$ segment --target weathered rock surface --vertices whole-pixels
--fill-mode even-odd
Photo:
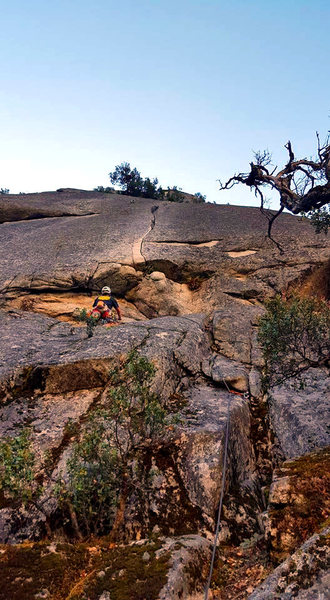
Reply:
[[[318,475],[292,472],[300,458],[275,471],[268,504],[260,486],[269,485],[273,468],[284,458],[300,457],[313,463],[311,452],[329,445],[327,421],[329,379],[325,368],[306,371],[299,389],[294,379],[274,388],[269,405],[262,395],[260,372],[262,357],[257,337],[257,324],[264,299],[298,284],[306,290],[318,282],[320,295],[328,295],[326,260],[329,256],[329,238],[316,235],[308,222],[284,213],[275,223],[274,234],[286,250],[282,254],[265,236],[268,221],[256,208],[172,203],[68,189],[59,192],[6,197],[0,201],[0,399],[0,436],[14,436],[28,425],[38,468],[43,469],[44,451],[51,451],[53,471],[45,486],[43,515],[35,508],[14,506],[1,494],[0,526],[3,543],[43,538],[46,518],[58,535],[65,535],[58,523],[52,484],[60,470],[64,470],[73,447],[72,424],[83,430],[85,420],[95,407],[101,406],[107,392],[109,367],[133,347],[154,362],[158,373],[152,386],[163,402],[169,402],[180,418],[178,425],[169,428],[144,464],[139,489],[128,497],[118,538],[129,544],[115,549],[77,547],[78,556],[72,557],[73,548],[32,546],[24,558],[34,564],[51,561],[53,554],[62,566],[69,560],[80,564],[73,585],[64,587],[63,598],[110,600],[115,593],[129,594],[129,579],[139,581],[128,566],[118,566],[125,556],[137,555],[142,598],[145,580],[152,586],[152,600],[170,598],[181,600],[201,594],[209,564],[210,544],[200,533],[212,538],[219,499],[227,418],[229,413],[229,447],[222,518],[221,539],[237,544],[266,530],[276,560],[294,551],[298,543],[318,529],[325,515],[326,502],[314,510],[309,485]],[[254,599],[322,597],[326,589],[322,538],[301,551],[297,569],[290,563],[269,580]],[[71,316],[74,307],[89,308],[94,293],[107,283],[120,299],[124,323],[112,328],[96,327],[92,338],[87,338],[85,326],[76,326]],[[54,597],[54,588],[39,572],[32,597]],[[151,533],[169,536],[164,542],[145,540],[138,546],[136,540]],[[26,571],[14,589],[31,591]],[[106,559],[94,562],[89,551]],[[315,484],[319,491],[324,481],[321,475]],[[78,573],[92,571],[83,581]]]
[[[228,307],[215,311],[213,318],[213,335],[217,346],[220,352],[229,358],[244,363],[251,364],[253,356],[252,355],[252,342],[254,338],[254,328],[257,324],[258,318],[263,314],[264,310],[261,306],[245,305],[238,302],[232,303]],[[257,360],[253,360],[254,364],[258,364]],[[257,348],[254,348],[255,353]]]
[[[65,452],[68,444],[62,445],[68,422],[79,422],[102,394],[111,360],[134,347],[138,348],[157,365],[156,390],[164,400],[176,391],[187,372],[196,377],[202,373],[202,362],[210,352],[209,342],[203,326],[204,316],[166,317],[108,329],[98,328],[93,338],[87,339],[85,331],[36,314],[3,313],[2,321],[3,359],[1,377],[4,405],[1,416],[1,435],[14,435],[27,424],[33,429],[32,438],[37,456],[41,456],[44,451],[56,448]],[[158,471],[151,489],[145,496],[143,526],[136,512],[134,498],[127,508],[127,520],[130,535],[144,535],[155,523],[161,531],[174,534],[207,526],[213,529],[222,471],[223,451],[228,401],[231,424],[229,443],[231,450],[227,481],[228,495],[227,508],[230,531],[236,529],[235,536],[247,535],[259,527],[254,512],[260,509],[260,491],[258,487],[254,453],[250,438],[250,417],[247,400],[230,394],[224,389],[216,389],[204,383],[182,392],[185,405],[181,413],[183,421],[163,451],[156,452],[151,468]],[[14,515],[8,508],[2,514],[4,522],[2,541],[22,539],[20,535],[38,535],[41,525],[34,524],[34,532],[23,524],[25,515],[21,515],[20,534],[16,535],[8,524]],[[238,524],[235,515],[238,509],[241,515]],[[237,489],[241,500],[236,502]],[[50,510],[57,508],[51,503]]]
[[[2,221],[17,217],[17,221],[3,222],[0,226],[1,235],[0,258],[1,264],[0,291],[58,289],[96,289],[110,278],[114,280],[113,291],[118,294],[124,293],[125,275],[116,277],[113,265],[127,265],[133,268],[146,262],[154,267],[154,271],[163,271],[168,278],[180,283],[204,272],[208,278],[213,273],[219,273],[220,282],[212,290],[212,297],[221,286],[224,293],[249,298],[283,287],[327,258],[329,242],[325,236],[316,236],[310,224],[285,213],[275,222],[274,231],[286,244],[286,254],[284,259],[270,242],[265,242],[267,219],[255,208],[212,205],[184,205],[159,201],[155,211],[155,201],[112,194],[78,191],[51,193],[16,196],[6,196],[2,206]],[[127,288],[138,282],[139,276],[131,272]],[[36,211],[41,218],[32,218]]]
[[[282,466],[275,470],[269,493],[267,534],[273,560],[280,562],[295,550],[299,544],[320,528],[326,521],[330,514],[330,500],[329,496],[330,482],[330,448],[325,449],[300,457],[294,460],[284,462]]]
[[[326,600],[329,596],[330,591],[328,570],[330,566],[329,533],[329,528],[313,536],[306,542],[289,558],[278,567],[248,598],[248,600],[291,600],[296,597],[299,600]]]
[[[281,450],[285,458],[290,458],[303,455],[330,444],[329,416],[330,412],[330,378],[327,369],[320,369],[312,368],[301,375],[300,380],[293,378],[280,385],[273,388],[271,392],[270,403],[270,420],[280,445]]]
[[[167,582],[159,594],[158,600],[179,600],[183,598],[187,598],[190,593],[203,590],[208,574],[208,569],[207,567],[211,557],[211,545],[209,541],[202,537],[194,535],[165,540],[163,547],[156,552],[160,556],[165,552],[171,552],[170,565]],[[199,577],[194,576],[197,570]]]

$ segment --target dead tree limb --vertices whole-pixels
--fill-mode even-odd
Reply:
[[[219,180],[221,190],[227,190],[238,184],[244,184],[254,190],[255,194],[260,200],[260,208],[265,214],[265,202],[263,189],[267,186],[280,194],[280,210],[269,218],[268,235],[271,239],[271,232],[274,221],[285,208],[294,214],[305,213],[317,210],[330,203],[330,137],[328,136],[325,143],[321,146],[319,136],[317,132],[317,156],[316,160],[304,158],[296,160],[290,140],[285,146],[289,155],[288,162],[281,170],[276,167],[270,170],[271,156],[268,151],[255,153],[255,161],[250,163],[250,171],[246,173],[239,173],[234,175],[224,184]]]

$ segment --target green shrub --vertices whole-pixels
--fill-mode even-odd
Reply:
[[[123,520],[125,503],[129,495],[142,489],[145,456],[150,452],[156,439],[175,419],[168,417],[169,409],[164,408],[151,387],[155,372],[154,365],[135,351],[130,351],[125,361],[119,361],[110,373],[110,389],[104,401],[92,411],[79,436],[77,425],[69,421],[65,428],[64,434],[78,436],[67,463],[65,473],[60,473],[55,483],[54,493],[58,501],[65,522],[70,523],[77,537],[81,539],[85,536],[106,534],[117,530]],[[38,482],[35,457],[32,447],[30,429],[24,429],[18,436],[4,439],[0,444],[0,484],[1,498],[4,502],[33,503],[41,512],[43,504],[40,497],[45,488]],[[52,453],[48,451],[44,456],[44,469],[50,478],[54,468]]]
[[[87,535],[110,531],[114,517],[118,491],[120,464],[116,449],[113,445],[111,436],[105,425],[104,419],[96,414],[90,418],[85,430],[78,441],[74,444],[72,454],[67,463],[67,474],[58,478],[55,490],[55,494],[59,501],[60,506],[64,514],[70,521],[78,537],[82,537],[82,532]]]
[[[264,376],[264,383],[266,387],[278,384],[293,376],[298,375],[310,366],[316,367],[324,364],[329,360],[330,352],[330,309],[327,302],[311,298],[300,298],[295,296],[288,300],[284,300],[279,295],[266,303],[267,313],[259,320],[259,339],[261,343],[265,363]]]
[[[67,474],[59,478],[56,488],[56,493],[63,511],[71,523],[78,537],[92,534],[106,534],[113,528],[118,528],[123,516],[123,507],[131,491],[140,488],[144,454],[151,447],[156,435],[160,434],[169,422],[166,411],[155,394],[150,390],[155,371],[153,364],[135,351],[131,351],[124,362],[117,364],[110,374],[111,387],[104,402],[91,416],[84,431],[74,446],[72,455],[67,464]]]
[[[75,309],[74,313],[73,314],[74,319],[79,322],[86,322],[87,320],[87,311],[84,307],[83,309]]]
[[[21,503],[25,505],[38,497],[41,492],[40,488],[35,480],[36,471],[35,468],[35,458],[30,439],[31,433],[29,429],[24,429],[18,436],[11,438],[6,438],[0,442],[0,488],[2,496],[8,500]]]
[[[329,206],[325,206],[319,209],[316,209],[307,214],[307,216],[310,220],[312,225],[314,228],[316,233],[319,234],[323,232],[327,234],[330,227],[330,211]]]

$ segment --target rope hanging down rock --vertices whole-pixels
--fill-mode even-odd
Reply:
[[[228,395],[227,410],[226,428],[225,435],[224,456],[223,461],[222,480],[218,514],[213,547],[212,556],[210,566],[209,574],[205,590],[204,600],[208,600],[209,591],[212,577],[217,546],[217,544],[220,528],[220,522],[221,518],[226,476],[227,459],[228,451],[229,430],[230,414],[230,395]],[[224,379],[223,382],[230,394],[231,391]]]

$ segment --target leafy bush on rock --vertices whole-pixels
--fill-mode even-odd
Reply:
[[[266,388],[279,384],[291,377],[297,376],[309,367],[316,367],[324,365],[329,361],[330,353],[330,308],[328,302],[312,298],[302,298],[295,296],[287,300],[277,296],[266,303],[267,313],[259,320],[259,339],[261,343],[265,363],[264,376],[264,383]]]

